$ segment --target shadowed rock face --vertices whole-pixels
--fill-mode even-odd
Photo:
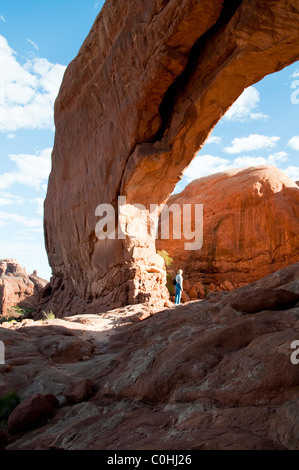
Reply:
[[[275,167],[268,165],[264,166],[232,170],[194,180],[180,193],[170,197],[167,205],[178,205],[181,210],[173,215],[170,211],[170,229],[180,223],[184,204],[203,204],[203,243],[201,249],[189,251],[184,250],[185,239],[173,239],[173,234],[170,230],[170,238],[165,240],[157,240],[157,249],[166,250],[174,260],[171,269],[182,268],[184,272],[185,288],[187,292],[201,282],[208,288],[217,287],[226,290],[226,284],[235,288],[244,283],[250,283],[272,272],[299,261],[299,189],[295,182]],[[192,227],[196,225],[192,211]]]
[[[95,234],[96,222],[95,209],[99,204],[108,203],[116,206],[118,195],[126,196],[129,211],[136,202],[148,207],[150,203],[164,203],[181,177],[183,171],[203,144],[215,125],[246,87],[299,59],[298,0],[274,0],[267,2],[252,0],[225,1],[221,0],[150,0],[119,1],[107,0],[77,56],[66,71],[55,107],[56,136],[52,159],[52,168],[45,205],[45,226],[46,246],[53,273],[50,304],[64,305],[65,310],[83,310],[92,304],[94,309],[102,305],[113,307],[123,304],[143,301],[149,297],[153,303],[164,302],[167,296],[165,288],[165,273],[161,258],[155,255],[154,240],[143,241],[132,237],[133,232],[123,240],[98,240]]]

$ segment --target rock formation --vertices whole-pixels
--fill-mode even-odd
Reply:
[[[16,407],[10,415],[7,424],[9,433],[16,434],[23,431],[30,429],[33,425],[37,425],[41,423],[48,418],[53,414],[53,410],[59,406],[59,403],[57,399],[54,395],[49,394],[45,395],[37,394],[32,397],[30,397],[26,400]]]
[[[281,171],[271,165],[258,167],[232,170],[198,179],[190,183],[181,193],[171,196],[167,203],[169,207],[173,204],[178,204],[181,211],[174,214],[170,211],[170,228],[180,223],[182,211],[184,204],[203,204],[203,244],[201,250],[189,251],[184,249],[186,239],[173,239],[173,234],[170,230],[170,239],[157,239],[158,250],[166,250],[173,259],[172,278],[178,268],[184,269],[185,289],[190,298],[202,298],[211,290],[229,290],[254,281],[293,263],[299,261],[299,189],[295,183]],[[193,210],[192,213],[192,226],[195,226]]]
[[[2,259],[0,262],[0,316],[17,316],[17,311],[14,311],[13,307],[17,307],[34,310],[39,304],[39,298],[43,289],[49,282],[37,276],[36,270],[31,275],[27,273],[26,269],[21,267],[15,259]]]
[[[116,3],[112,0],[107,0],[75,59],[68,65],[55,106],[55,142],[52,157],[52,166],[45,205],[45,232],[46,246],[53,274],[47,308],[64,303],[64,310],[69,312],[77,306],[78,311],[93,304],[94,310],[102,305],[110,307],[143,301],[148,298],[152,303],[165,301],[167,294],[165,287],[165,272],[161,258],[156,255],[154,239],[150,238],[141,239],[132,228],[127,230],[125,239],[97,239],[95,228],[100,219],[94,213],[100,204],[111,204],[116,210],[119,195],[126,197],[126,211],[133,220],[137,210],[134,204],[143,204],[143,214],[148,217],[149,204],[162,204],[168,199],[184,170],[207,139],[213,128],[246,87],[298,60],[299,56],[298,4],[297,0],[273,0],[269,2],[254,0],[169,0],[121,0]],[[158,212],[153,222],[157,222]]]
[[[9,416],[2,441],[8,450],[90,450],[94,449],[141,450],[265,449],[299,449],[299,262],[253,283],[230,292],[212,293],[206,300],[192,302],[172,308],[166,308],[142,321],[131,321],[141,305],[129,306],[100,315],[80,315],[59,319],[43,321],[24,320],[20,323],[5,322],[0,329],[0,339],[5,345],[5,364],[1,366],[0,398],[12,390],[19,395],[21,402]]]

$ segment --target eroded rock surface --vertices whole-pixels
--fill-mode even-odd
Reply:
[[[82,311],[94,302],[94,312],[100,305],[112,308],[126,304],[144,302],[147,297],[155,304],[164,302],[167,297],[165,286],[165,273],[162,261],[155,253],[154,240],[141,240],[134,231],[128,233],[126,239],[99,240],[95,233],[97,205],[104,204],[117,206],[118,196],[126,196],[128,213],[132,213],[134,204],[143,204],[147,209],[150,203],[160,204],[166,201],[193,156],[202,146],[213,128],[246,87],[299,59],[298,0],[273,0],[267,3],[256,0],[216,1],[204,0],[139,0],[114,2],[107,0],[77,56],[67,68],[55,107],[56,136],[52,159],[52,168],[45,205],[45,224],[46,246],[54,276],[42,309],[57,307],[56,315],[62,315],[62,311]]]
[[[30,275],[25,268],[21,267],[15,259],[2,259],[0,262],[0,316],[17,316],[18,312],[13,310],[15,306],[22,308],[34,310],[39,304],[40,295],[43,289],[48,283],[48,281],[43,279],[38,276],[36,271]]]
[[[204,298],[209,291],[222,290],[229,291],[246,283],[250,283],[282,268],[299,261],[299,189],[295,182],[274,166],[262,166],[250,168],[232,170],[198,179],[190,183],[181,193],[171,196],[167,206],[178,204],[181,210],[174,213],[170,212],[170,228],[179,225],[184,204],[203,204],[203,244],[200,250],[184,250],[186,239],[173,239],[173,233],[170,229],[170,238],[165,240],[157,239],[158,250],[166,250],[174,260],[171,268],[173,277],[178,267],[184,270],[184,288],[191,298]],[[193,209],[191,219],[193,231],[202,229],[194,220],[195,214]]]
[[[233,308],[239,298],[248,299],[257,291],[292,292],[299,296],[299,264],[297,263],[232,292],[219,292],[210,294],[209,298],[166,309],[137,323],[132,321],[131,315],[136,313],[141,306],[130,306],[101,315],[85,315],[46,321],[27,320],[17,324],[5,323],[0,329],[0,338],[6,345],[6,364],[1,366],[0,397],[10,390],[17,392],[22,401],[19,409],[26,410],[31,402],[30,397],[56,395],[60,407],[50,410],[45,421],[35,421],[35,427],[17,434],[9,433],[6,449],[129,449],[265,449],[299,449],[299,348],[295,349],[293,342],[299,340],[299,307],[295,297],[292,303],[276,309],[272,299],[265,297],[262,310],[252,314]],[[69,351],[69,341],[78,346],[75,356],[64,354],[64,346]],[[44,340],[52,339],[52,347],[44,348]],[[17,408],[13,417],[17,423]],[[78,402],[72,404],[73,395]]]

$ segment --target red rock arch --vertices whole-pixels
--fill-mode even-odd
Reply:
[[[55,106],[55,142],[52,157],[52,168],[45,205],[45,241],[53,276],[45,300],[59,315],[70,312],[94,310],[100,306],[114,307],[122,304],[143,301],[149,296],[153,301],[165,299],[165,274],[160,258],[155,255],[154,243],[143,244],[137,240],[98,240],[95,234],[96,217],[95,208],[102,203],[117,204],[118,195],[125,195],[129,204],[140,203],[146,205],[165,202],[195,154],[202,146],[216,124],[245,88],[299,59],[299,9],[297,0],[145,0],[107,0],[77,56],[67,68]]]

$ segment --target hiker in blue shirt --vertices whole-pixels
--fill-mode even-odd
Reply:
[[[182,289],[183,291],[183,279],[182,274],[183,272],[180,268],[176,276],[175,295],[175,303],[176,305],[180,304]]]

